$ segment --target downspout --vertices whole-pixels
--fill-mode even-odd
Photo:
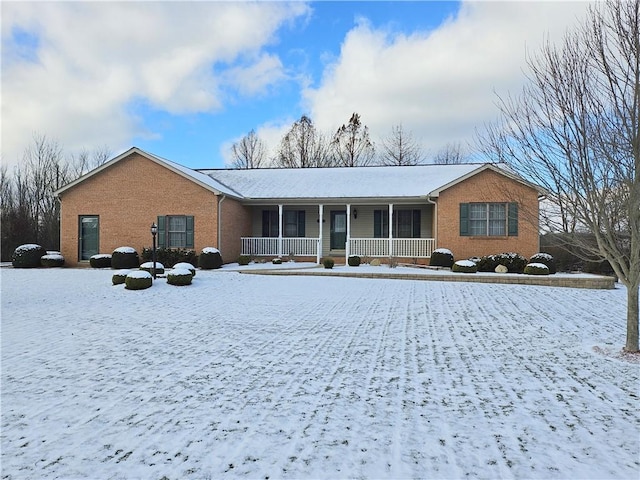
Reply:
[[[437,248],[438,244],[438,213],[437,202],[433,200],[431,196],[426,196],[427,203],[434,205],[434,209],[433,214],[434,218],[432,223],[434,228],[433,236],[434,240],[434,249]]]
[[[222,253],[221,237],[222,231],[222,216],[221,214],[222,210],[221,208],[222,204],[226,198],[226,195],[222,194],[219,197],[218,205],[217,218],[217,249]]]

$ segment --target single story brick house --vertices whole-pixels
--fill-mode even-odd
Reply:
[[[199,252],[205,247],[218,247],[225,262],[234,262],[240,254],[269,258],[284,256],[320,262],[321,257],[331,256],[340,261],[351,255],[385,259],[391,257],[408,262],[427,263],[434,248],[448,248],[459,259],[501,252],[517,252],[528,257],[539,250],[538,212],[542,189],[520,178],[502,164],[475,164],[286,169],[275,168],[246,170],[193,170],[134,147],[55,192],[61,204],[61,250],[68,265],[85,265],[93,254],[111,252],[119,246],[131,246],[139,251],[152,245],[151,223],[159,225],[158,246],[168,248],[192,248]]]

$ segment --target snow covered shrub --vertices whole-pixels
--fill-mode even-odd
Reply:
[[[199,257],[199,267],[203,269],[217,269],[221,267],[223,263],[223,261],[219,250],[215,248],[211,247],[205,247],[202,251]]]
[[[89,261],[92,268],[111,268],[111,254],[97,254],[90,257]]]
[[[153,278],[151,274],[145,271],[139,270],[137,271],[133,271],[128,274],[125,279],[125,288],[129,290],[140,290],[145,289],[151,287],[153,282]]]
[[[282,259],[280,258],[275,258],[272,260],[272,264],[277,265],[283,264],[282,263]]]
[[[140,270],[146,271],[152,274],[153,274],[153,263],[152,261],[150,262],[146,262],[140,265]],[[155,268],[157,276],[159,274],[164,274],[164,265],[161,263],[156,261]]]
[[[196,275],[196,269],[191,263],[185,262],[181,262],[176,264],[173,266],[173,269],[186,269],[190,271],[193,277]]]
[[[348,258],[348,265],[351,266],[358,266],[361,264],[361,260],[360,256],[356,255],[350,255]]]
[[[476,273],[478,269],[476,263],[470,260],[459,260],[454,263],[452,267],[452,272],[467,273]]]
[[[167,268],[173,268],[178,263],[189,263],[194,266],[198,266],[198,258],[194,249],[173,248],[156,248],[156,260],[162,263]],[[153,252],[152,248],[144,247],[141,255],[143,262],[153,261]]]
[[[451,267],[454,262],[454,258],[453,254],[450,250],[443,248],[438,248],[432,252],[430,259],[430,266]]]
[[[179,286],[183,286],[190,285],[192,282],[193,276],[190,270],[183,268],[175,268],[167,274],[167,283],[171,285]]]
[[[498,264],[497,260],[496,255],[487,255],[482,257],[477,261],[475,262],[479,272],[494,272]]]
[[[547,253],[535,253],[529,260],[530,263],[541,263],[547,266],[549,270],[549,274],[555,274],[557,270],[556,267],[556,262],[553,256]]]
[[[510,274],[511,273],[523,273],[524,269],[528,262],[526,258],[519,254],[510,252],[511,253],[502,253],[496,256],[497,263],[506,266]]]
[[[16,268],[36,268],[41,266],[41,258],[47,254],[47,252],[42,246],[35,244],[25,244],[17,247],[15,250],[12,257],[12,265]]]
[[[139,259],[138,253],[134,248],[126,246],[117,248],[113,252],[111,258],[111,267],[114,269],[121,269],[138,268],[140,264]]]
[[[334,259],[329,257],[325,258],[322,261],[323,264],[325,269],[331,269],[334,267],[335,263]]]
[[[549,275],[550,271],[548,266],[542,263],[528,263],[524,269],[524,273],[528,275]]]
[[[119,270],[115,272],[112,276],[112,283],[113,285],[117,285],[124,284],[127,276],[130,272],[130,270],[124,269],[123,270]]]
[[[238,264],[242,266],[245,266],[249,264],[251,260],[251,257],[247,255],[240,255],[238,258]]]
[[[64,265],[65,261],[64,257],[58,253],[48,253],[41,257],[40,261],[42,267],[61,267]]]

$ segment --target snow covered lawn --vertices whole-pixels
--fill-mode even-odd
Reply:
[[[602,349],[616,351],[624,344],[625,289],[595,290],[509,285],[344,278],[241,275],[232,271],[198,271],[191,286],[173,287],[160,278],[149,290],[131,291],[111,284],[111,270],[13,270],[1,270],[2,311],[1,417],[2,479],[49,478],[393,478],[638,478],[640,467],[640,365],[598,353]]]

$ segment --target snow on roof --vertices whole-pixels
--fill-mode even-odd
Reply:
[[[246,200],[257,199],[342,198],[378,198],[423,197],[443,186],[483,168],[487,164],[431,165],[413,166],[384,166],[344,168],[321,168],[225,170],[200,170],[204,173],[242,195]]]

